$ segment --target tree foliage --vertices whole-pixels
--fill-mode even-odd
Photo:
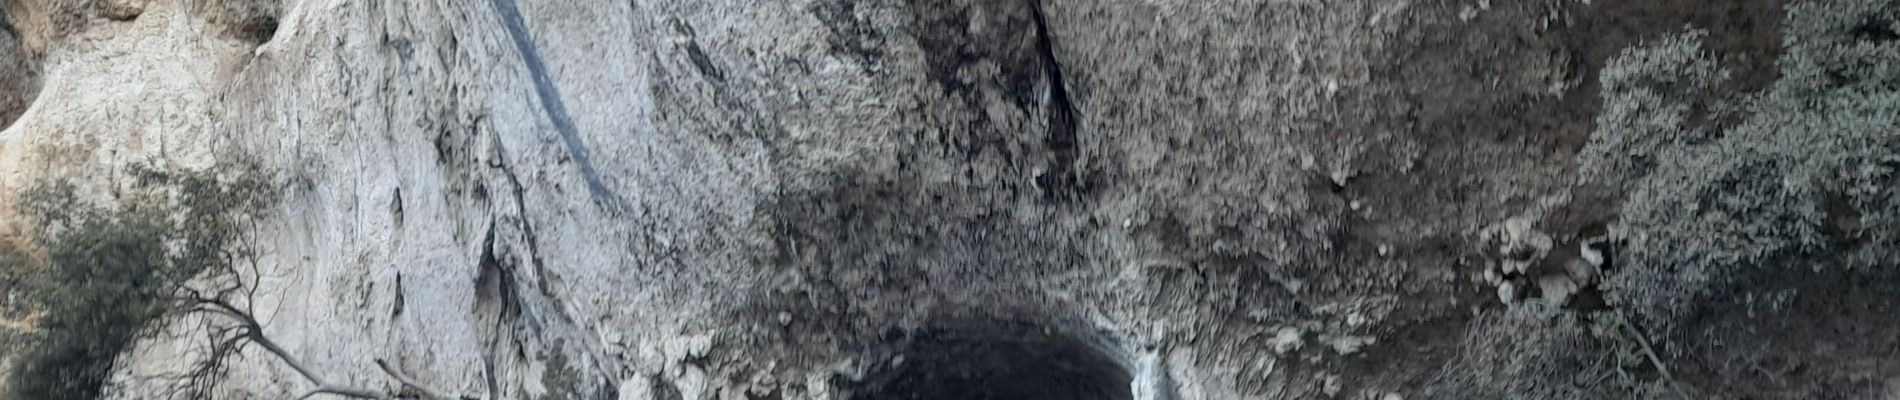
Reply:
[[[1709,88],[1725,84],[1726,74],[1701,46],[1702,33],[1693,32],[1624,51],[1602,73],[1605,109],[1598,119],[1598,129],[1579,160],[1586,176],[1628,192],[1615,235],[1627,243],[1617,261],[1622,268],[1605,282],[1612,300],[1662,330],[1707,296],[1747,294],[1720,293],[1740,278],[1768,270],[1843,268],[1850,270],[1892,266],[1892,251],[1900,242],[1900,132],[1900,39],[1900,4],[1882,0],[1804,2],[1790,7],[1784,28],[1785,53],[1778,63],[1780,78],[1764,91],[1719,99],[1708,98]]]
[[[98,207],[81,200],[72,184],[47,182],[24,194],[22,211],[39,224],[40,255],[13,249],[0,259],[8,260],[14,294],[38,316],[36,329],[24,333],[7,397],[24,400],[91,399],[99,397],[117,359],[142,334],[151,332],[170,314],[193,311],[196,298],[234,293],[242,287],[239,268],[251,247],[239,244],[240,230],[275,196],[254,165],[221,165],[205,171],[179,173],[147,167],[132,168],[137,188],[150,195],[129,199],[117,208]]]

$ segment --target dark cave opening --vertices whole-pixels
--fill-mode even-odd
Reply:
[[[898,330],[884,336],[885,340],[897,346],[896,355],[883,360],[864,381],[846,385],[849,400],[1133,400],[1130,390],[1131,372],[1093,342],[1027,323],[991,321],[905,333]]]

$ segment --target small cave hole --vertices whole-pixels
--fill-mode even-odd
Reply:
[[[247,40],[254,43],[264,43],[270,41],[276,33],[279,23],[277,18],[270,16],[254,16],[243,21],[239,28],[242,36]]]
[[[235,38],[254,44],[268,43],[276,34],[283,16],[283,5],[281,0],[250,0],[248,1],[226,1],[220,5],[222,13],[221,19],[229,35]]]
[[[987,321],[915,331],[905,334],[887,334],[883,337],[895,347],[895,354],[878,362],[864,381],[844,383],[848,400],[1132,400],[1129,369],[1104,351],[1098,343],[1030,323],[1002,321]]]

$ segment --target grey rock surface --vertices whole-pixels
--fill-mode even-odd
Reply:
[[[331,379],[400,394],[379,359],[451,396],[482,399],[869,399],[1614,398],[1747,393],[1755,372],[1712,362],[1699,330],[1736,326],[1712,295],[1783,292],[1744,278],[1712,281],[1648,263],[1686,231],[1655,227],[1695,220],[1627,201],[1677,202],[1662,194],[1715,160],[1650,174],[1617,167],[1654,109],[1625,104],[1631,85],[1605,65],[1642,65],[1629,47],[1700,36],[1688,74],[1728,70],[1725,87],[1690,79],[1685,97],[1752,104],[1812,94],[1775,78],[1803,69],[1783,57],[1782,2],[1413,0],[1387,1],[798,0],[470,1],[229,0],[208,2],[37,1],[0,4],[0,69],[0,110],[0,237],[26,230],[10,202],[34,181],[75,179],[92,201],[111,205],[128,186],[114,173],[141,161],[201,168],[245,156],[273,171],[284,196],[252,233],[263,251],[259,307],[269,335]],[[1869,357],[1851,366],[1803,369],[1822,355],[1757,361],[1764,376],[1826,371],[1757,390],[1779,397],[1879,398],[1900,392],[1900,364]],[[1861,53],[1796,50],[1865,64],[1865,110],[1893,111],[1895,6],[1862,1],[1810,6],[1810,14],[1870,20]],[[202,339],[189,330],[157,334],[123,357],[113,384],[117,398],[155,398]],[[1867,189],[1852,200],[1855,271],[1891,269],[1891,225],[1891,190]],[[1874,147],[1821,170],[1883,168],[1855,185],[1889,184],[1900,131],[1892,118],[1872,120],[1813,159]],[[1893,311],[1891,273],[1816,273],[1804,289],[1816,303]],[[235,363],[221,394],[234,398],[287,398],[312,389],[289,368],[260,353]],[[1724,144],[1800,141],[1766,133],[1813,111],[1758,106]],[[1718,288],[1653,294],[1649,285],[1605,295],[1598,280]],[[1868,337],[1900,331],[1900,323],[1872,316],[1840,326]],[[1786,263],[1838,249],[1775,243]],[[1815,349],[1871,351],[1892,341],[1842,341]],[[1738,246],[1767,241],[1751,231],[1705,239]],[[1828,278],[1868,283],[1833,297]],[[1846,25],[1804,33],[1823,38],[1860,28]]]

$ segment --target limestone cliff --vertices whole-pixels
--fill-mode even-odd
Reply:
[[[1892,118],[1823,125],[1847,115],[1895,111],[1899,7],[1877,1],[1671,1],[697,0],[571,1],[157,0],[0,0],[0,236],[27,249],[36,223],[15,210],[18,196],[40,182],[71,181],[86,202],[115,206],[137,189],[123,171],[146,163],[198,170],[241,158],[263,166],[281,195],[247,235],[259,247],[258,318],[274,340],[331,381],[412,396],[376,359],[450,397],[482,399],[854,399],[1626,398],[1630,396],[1880,398],[1900,393],[1900,364],[1879,356],[1900,338],[1900,280],[1893,277],[1893,180],[1900,128]],[[184,361],[204,356],[201,332],[170,328],[141,339],[115,365],[110,398],[159,398]],[[295,370],[253,347],[221,379],[220,398],[287,398],[313,389]],[[1784,336],[1832,325],[1823,345],[1791,345]],[[1793,349],[1752,358],[1724,349],[1737,345]],[[1798,146],[1805,133],[1840,132],[1827,146]],[[1820,317],[1829,306],[1865,311],[1853,320]],[[1721,225],[1769,215],[1772,227]],[[1784,299],[1755,316],[1756,295]]]

